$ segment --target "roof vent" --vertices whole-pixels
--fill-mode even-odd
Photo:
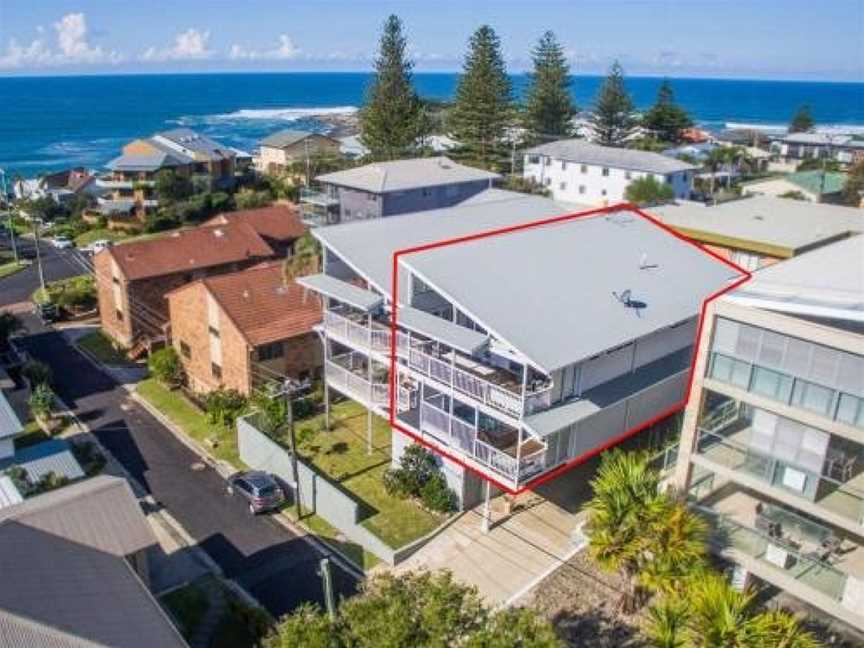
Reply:
[[[250,298],[250,294],[248,290],[249,289],[244,289],[242,294],[243,298],[248,300]]]
[[[764,216],[760,215],[762,214],[758,214],[753,216],[754,220],[760,221],[764,221]]]
[[[639,269],[642,270],[654,269],[659,267],[659,265],[655,263],[649,263],[648,258],[647,252],[643,252],[640,258],[639,265]]]
[[[221,229],[218,228],[214,230],[214,236],[220,238],[224,236],[224,231]]]
[[[638,317],[640,317],[640,311],[648,305],[644,301],[633,299],[631,289],[627,289],[620,293],[613,291],[613,296],[623,305],[627,308],[633,309]]]

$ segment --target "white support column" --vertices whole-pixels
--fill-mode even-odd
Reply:
[[[371,455],[373,451],[372,422],[373,391],[372,382],[372,358],[371,353],[367,357],[367,380],[369,385],[367,415],[367,454]]]
[[[490,483],[488,480],[484,480],[484,502],[481,523],[481,530],[484,534],[488,534],[490,529],[491,516],[490,503]]]
[[[322,336],[324,361],[323,364],[323,378],[324,394],[325,416],[325,428],[328,432],[330,429],[330,405],[329,388],[327,380],[327,364],[330,356],[328,339],[326,333]]]

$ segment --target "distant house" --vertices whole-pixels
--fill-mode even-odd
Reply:
[[[195,190],[214,190],[232,188],[235,181],[235,150],[187,128],[179,128],[155,134],[149,138],[135,140],[123,146],[122,155],[112,160],[106,165],[110,173],[97,178],[97,186],[107,193],[98,199],[99,209],[103,214],[134,214],[139,218],[159,205],[154,189],[156,176],[160,171],[168,169],[191,181]]]
[[[864,210],[840,206],[822,205],[770,196],[754,196],[707,207],[700,203],[684,203],[665,205],[649,209],[661,221],[714,252],[748,270],[753,271],[856,234],[864,232]]]
[[[204,278],[176,289],[168,294],[172,343],[181,359],[190,387],[196,392],[206,392],[221,387],[233,389],[248,395],[257,384],[285,375],[301,380],[319,375],[322,363],[320,344],[313,329],[321,320],[321,303],[319,299],[285,277],[282,262],[270,262],[240,272]]]
[[[528,149],[524,153],[523,176],[547,188],[555,200],[594,205],[606,205],[625,201],[625,191],[632,181],[652,175],[658,181],[669,185],[673,189],[675,198],[682,199],[689,198],[696,166],[658,153],[602,146],[578,139],[570,139],[548,143]]]
[[[500,178],[499,174],[457,163],[444,156],[371,163],[363,166],[318,176],[315,180],[322,188],[320,192],[308,192],[301,196],[301,208],[307,223],[317,225],[370,219],[453,206],[489,188],[494,180]]]
[[[104,191],[95,183],[96,175],[84,167],[76,167],[56,172],[50,173],[31,180],[16,180],[13,186],[13,195],[20,199],[32,199],[49,197],[62,204],[67,202],[80,195],[94,198]]]
[[[94,272],[96,279],[101,324],[104,332],[135,355],[142,353],[155,342],[165,342],[168,319],[168,306],[165,296],[170,290],[210,275],[237,271],[273,257],[275,252],[248,222],[221,224],[176,231],[161,237],[118,244],[107,248],[94,256]]]
[[[839,202],[842,198],[842,194],[847,174],[836,172],[825,172],[814,170],[791,173],[779,178],[773,178],[742,184],[742,194],[757,194],[775,196],[783,196],[787,194],[800,193],[810,202]]]
[[[771,149],[773,154],[787,161],[801,161],[811,159],[832,159],[845,164],[851,164],[864,159],[864,140],[857,139],[849,135],[843,135],[818,132],[814,133],[790,133],[771,142]]]
[[[37,646],[56,648],[81,648],[101,646],[122,646],[126,648],[179,647],[188,646],[148,589],[149,577],[147,554],[157,542],[127,482],[116,477],[99,476],[0,509],[0,635],[0,645],[9,648],[31,648]]]
[[[356,159],[364,157],[369,154],[369,149],[364,145],[362,143],[358,135],[351,135],[338,138],[340,145],[340,151],[346,158]]]
[[[335,156],[340,155],[340,144],[338,140],[322,134],[296,130],[282,130],[268,136],[260,141],[258,155],[255,159],[255,166],[257,170],[263,173],[273,174],[283,172],[292,164],[303,160],[308,156],[330,155]]]

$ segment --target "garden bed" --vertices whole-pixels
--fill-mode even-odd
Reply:
[[[76,341],[76,345],[80,347],[86,352],[93,356],[98,362],[111,366],[125,366],[133,364],[125,355],[123,352],[116,349],[110,339],[100,330],[96,330],[83,336]]]

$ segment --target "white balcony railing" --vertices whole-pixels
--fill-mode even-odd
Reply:
[[[370,404],[385,407],[389,406],[389,387],[388,383],[371,382],[329,359],[326,363],[326,377],[329,385],[364,404]]]

